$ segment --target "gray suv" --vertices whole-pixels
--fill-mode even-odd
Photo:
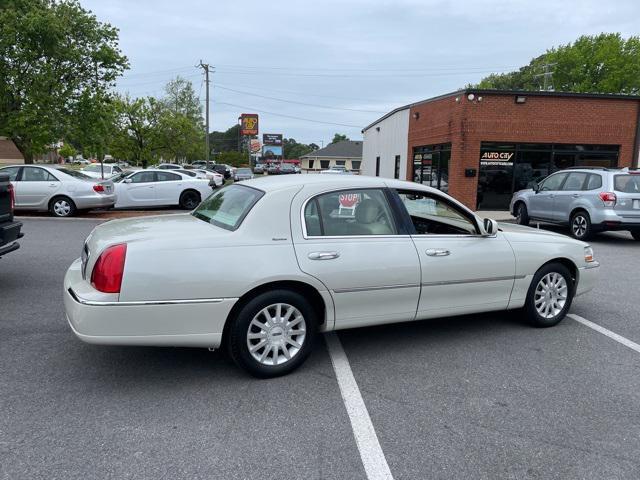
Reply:
[[[589,238],[594,233],[603,231],[622,230],[630,231],[634,239],[640,241],[640,170],[576,167],[554,173],[530,189],[518,191],[512,197],[510,208],[511,213],[520,225],[528,225],[531,220],[561,224],[569,226],[573,237],[582,240]]]

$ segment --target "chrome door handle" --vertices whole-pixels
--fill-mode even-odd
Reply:
[[[575,199],[576,198],[580,197],[580,194],[575,193],[572,195]]]
[[[436,249],[427,249],[425,253],[429,256],[446,256],[450,255],[450,251],[446,249],[442,248],[438,248]]]
[[[334,259],[340,257],[339,252],[312,252],[308,254],[308,258],[312,260],[325,260]]]

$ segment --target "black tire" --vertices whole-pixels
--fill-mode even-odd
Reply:
[[[310,353],[316,338],[317,330],[317,314],[309,302],[299,293],[288,290],[275,290],[260,294],[246,303],[231,321],[228,333],[227,346],[230,355],[236,364],[253,376],[260,378],[270,378],[288,374],[300,366],[306,359]],[[293,335],[292,340],[302,342],[299,349],[290,355],[290,359],[286,360],[282,347],[276,350],[278,354],[274,355],[270,342],[284,342],[285,332],[278,333],[279,324],[274,324],[268,332],[260,329],[252,323],[254,318],[263,319],[261,312],[269,307],[270,314],[275,316],[275,304],[285,304],[294,308],[304,319],[292,327],[285,327],[283,323],[283,328],[296,331],[303,331],[299,327],[295,330],[298,325],[304,325],[304,335]],[[254,357],[250,350],[249,343],[254,341],[254,348],[264,341],[267,342],[266,346],[257,349],[254,353],[259,356],[264,355],[269,348],[263,363]],[[264,331],[264,340],[248,338],[249,334],[262,335]],[[276,364],[281,356],[285,360],[281,363]],[[273,361],[276,356],[277,360]]]
[[[630,232],[632,236],[636,241],[640,241],[640,230],[632,230]]]
[[[191,190],[185,190],[181,195],[179,200],[179,204],[180,208],[187,210],[192,210],[196,208],[199,204],[201,200],[198,192]]]
[[[516,206],[515,210],[516,216],[516,223],[520,225],[527,226],[529,225],[530,221],[528,214],[528,211],[526,206],[523,202],[519,202]]]
[[[586,211],[577,211],[571,216],[570,223],[569,227],[570,227],[571,236],[579,240],[586,240],[590,238],[593,234],[593,230],[589,215]]]
[[[549,263],[538,270],[534,276],[528,291],[524,311],[527,318],[533,326],[543,328],[554,326],[558,324],[566,315],[571,306],[575,289],[573,280],[569,271],[565,266],[560,263]],[[553,291],[546,295],[542,295],[545,292],[543,279],[549,279],[549,275],[559,275],[563,278],[566,285],[566,296],[564,305],[556,313],[552,310],[548,311],[549,317],[542,314],[536,306],[538,304],[544,310],[543,303],[538,303],[543,298],[553,301],[558,295],[562,295],[562,288],[556,290],[554,295]],[[556,304],[556,308],[560,305]]]
[[[49,211],[51,215],[56,217],[63,218],[70,217],[76,214],[77,210],[75,203],[69,197],[63,196],[56,196],[50,200],[49,205]]]

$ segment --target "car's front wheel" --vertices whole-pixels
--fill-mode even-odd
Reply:
[[[551,263],[544,266],[536,272],[529,288],[524,309],[531,324],[537,327],[550,327],[559,323],[565,316],[571,305],[574,289],[572,277],[568,269],[560,263]]]
[[[526,205],[521,202],[517,204],[516,213],[516,222],[520,225],[528,226],[530,221],[529,218],[528,211]]]
[[[179,201],[179,204],[182,209],[189,210],[193,210],[199,205],[200,201],[200,196],[197,192],[188,190],[181,194]]]
[[[303,296],[296,292],[287,290],[275,290],[258,295],[243,306],[232,322],[228,334],[228,348],[231,356],[238,365],[256,377],[267,378],[288,374],[302,364],[312,349],[317,329],[317,316],[315,310]]]
[[[579,240],[587,240],[591,236],[593,232],[589,214],[584,211],[578,211],[572,215],[570,222],[571,233],[573,237]]]

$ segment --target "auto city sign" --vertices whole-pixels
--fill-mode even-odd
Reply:
[[[513,165],[512,158],[514,154],[513,152],[483,152],[480,159],[480,164],[483,165],[507,165],[505,166]]]

